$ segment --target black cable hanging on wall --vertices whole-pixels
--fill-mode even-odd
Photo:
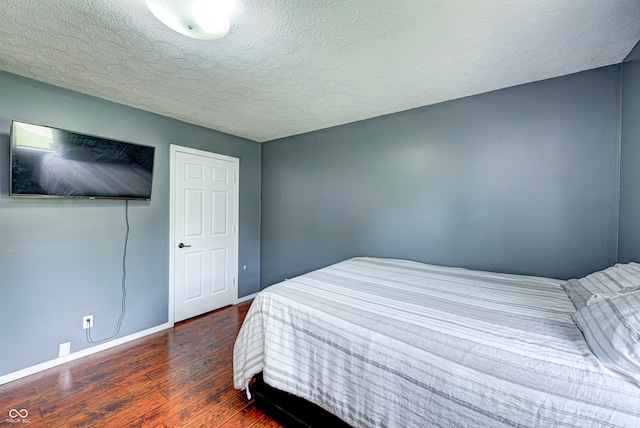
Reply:
[[[91,327],[89,327],[85,330],[87,341],[91,343],[100,343],[111,339],[115,337],[119,334],[122,322],[126,312],[126,262],[127,249],[130,229],[128,214],[128,200],[125,200],[125,213],[126,231],[122,262],[122,278],[121,285],[122,291],[121,314],[117,323],[116,329],[112,335],[106,338],[98,340],[94,340],[91,336]]]

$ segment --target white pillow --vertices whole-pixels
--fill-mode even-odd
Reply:
[[[596,272],[579,279],[570,279],[564,285],[565,290],[577,309],[579,310],[602,297],[612,297],[621,292],[628,292],[640,289],[640,264],[634,262],[626,264],[617,264],[601,271]]]
[[[587,306],[592,304],[604,298],[609,298],[614,297],[618,295],[623,295],[629,293],[635,292],[636,291],[640,291],[640,287],[633,288],[626,288],[621,290],[617,292],[598,294],[594,294],[590,297],[586,303]]]
[[[577,311],[573,316],[577,324],[582,331],[588,345],[594,354],[605,367],[623,374],[640,386],[640,290],[616,295],[612,297],[602,297]]]

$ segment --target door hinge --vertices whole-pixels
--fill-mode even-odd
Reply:
[[[237,284],[236,283],[236,279],[234,277],[233,279],[233,285]]]
[[[234,174],[234,182],[237,182],[237,174]]]
[[[236,234],[236,226],[234,226],[233,229],[233,233]]]

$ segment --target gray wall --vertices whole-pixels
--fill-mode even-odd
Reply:
[[[444,265],[563,278],[580,276],[615,263],[617,255],[620,108],[620,65],[516,87],[262,144],[262,286],[354,256],[396,257]]]
[[[259,290],[260,255],[260,189],[261,146],[257,143],[44,84],[6,73],[0,73],[0,376],[56,358],[59,344],[70,341],[72,353],[88,347],[81,325],[83,315],[94,314],[94,339],[110,336],[120,315],[121,291],[121,264],[125,231],[125,201],[104,201],[17,199],[8,197],[9,168],[9,119],[17,119],[156,147],[155,170],[151,202],[129,202],[131,230],[127,255],[127,297],[126,314],[119,337],[141,331],[167,322],[169,253],[169,147],[171,143],[215,152],[240,158],[239,245],[239,266],[247,265],[247,270],[239,270],[239,294],[243,296]]]
[[[632,261],[640,261],[640,43],[633,50],[622,65],[622,122],[621,145],[621,169],[619,256],[619,261],[624,263]]]

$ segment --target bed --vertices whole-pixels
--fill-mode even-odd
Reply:
[[[567,282],[548,278],[502,274],[436,266],[403,260],[368,258],[353,258],[266,288],[254,299],[234,346],[234,386],[246,390],[254,376],[261,375],[267,385],[313,403],[354,427],[461,426],[501,426],[640,427],[640,379],[639,350],[640,264],[617,265],[605,271]]]

